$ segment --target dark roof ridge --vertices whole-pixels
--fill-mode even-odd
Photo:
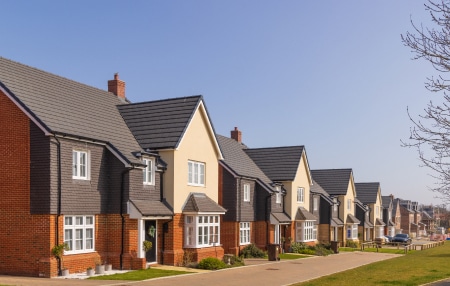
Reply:
[[[84,85],[84,86],[98,90],[102,92],[109,92],[109,91],[90,85],[80,82],[82,81],[77,81],[57,74],[52,72],[47,71],[39,68],[24,64],[20,62],[4,57],[0,56],[0,59],[4,59],[14,63],[17,64],[21,65],[28,68],[33,69],[40,72],[43,72],[49,75],[64,79],[77,84]]]
[[[204,99],[203,95],[193,95],[189,96],[183,96],[170,98],[151,100],[139,102],[130,103],[127,105],[139,105],[148,103],[152,103],[168,101],[176,100],[181,99],[189,99],[198,97],[199,98],[203,100],[205,100]]]
[[[288,146],[281,146],[265,147],[250,148],[246,148],[249,149],[254,150],[271,149],[289,148],[297,147],[301,147],[305,148],[305,145],[290,145]]]

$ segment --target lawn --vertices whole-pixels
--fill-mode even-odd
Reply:
[[[404,249],[390,248],[385,247],[383,248],[377,248],[379,249],[373,248],[366,248],[365,247],[364,252],[377,252],[382,253],[401,254],[405,254],[405,253]],[[353,248],[345,247],[341,247],[340,246],[339,251],[344,252],[349,252],[360,251],[360,248]],[[417,250],[411,250],[407,252],[410,254],[416,251]]]
[[[295,286],[316,285],[409,285],[419,285],[439,280],[450,277],[450,269],[448,266],[450,258],[450,243],[446,242],[443,246],[433,248],[421,251],[414,251],[396,258],[386,260],[359,267],[354,269],[342,272],[306,282],[297,284]]]
[[[182,271],[166,270],[151,268],[148,269],[132,271],[120,274],[106,275],[91,277],[87,279],[96,280],[134,280],[136,281],[156,278],[168,276],[178,275],[191,273],[193,272]]]

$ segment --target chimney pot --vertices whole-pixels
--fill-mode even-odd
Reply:
[[[239,129],[238,131],[238,127],[234,127],[234,130],[231,131],[231,138],[235,140],[240,143],[242,142],[242,133]]]
[[[119,79],[119,74],[117,73],[114,74],[114,79],[108,81],[108,91],[111,92],[121,99],[125,99],[125,82]]]

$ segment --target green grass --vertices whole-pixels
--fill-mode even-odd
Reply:
[[[411,251],[406,255],[391,259],[370,264],[353,269],[306,282],[294,285],[334,285],[406,285],[419,285],[439,280],[450,277],[450,269],[447,264],[450,258],[450,243],[446,242],[445,245],[421,251]]]
[[[311,256],[298,254],[288,253],[282,253],[284,254],[279,254],[280,259],[282,260],[297,259],[302,258],[309,257]]]
[[[183,271],[167,270],[158,269],[150,268],[150,269],[131,271],[122,274],[104,275],[87,278],[93,280],[132,280],[136,281],[156,278],[168,276],[178,275],[192,273],[192,272]]]
[[[378,252],[381,253],[401,254],[405,254],[404,249],[390,248],[380,248],[379,247]],[[340,247],[339,250],[341,252],[349,252],[360,251],[360,248],[354,248],[344,247]],[[377,249],[375,248],[366,248],[365,247],[364,252],[377,252]],[[415,252],[415,250],[411,250],[407,252],[409,253],[408,254]]]

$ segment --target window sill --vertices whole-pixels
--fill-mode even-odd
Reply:
[[[97,251],[93,250],[86,250],[84,251],[66,251],[65,250],[64,255],[72,255],[85,254],[94,253]]]

